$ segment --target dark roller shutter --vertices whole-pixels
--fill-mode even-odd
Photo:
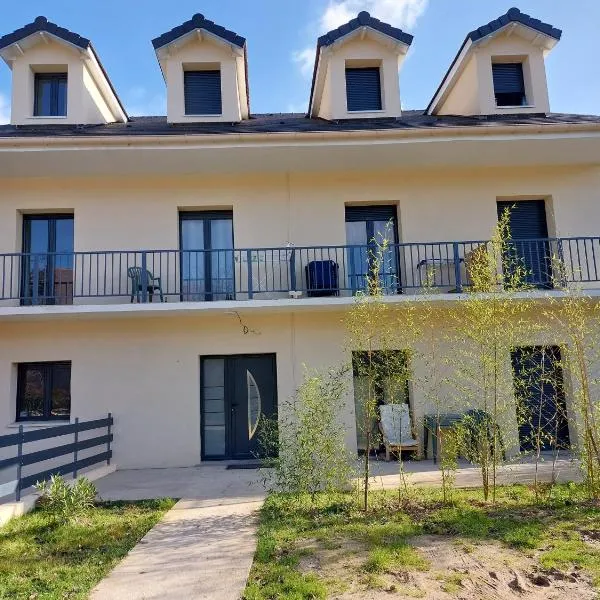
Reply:
[[[220,70],[211,70],[207,71],[188,71],[184,72],[185,115],[217,115],[222,113],[221,80],[221,74]]]
[[[346,84],[347,106],[347,111],[374,111],[382,109],[380,74],[380,70],[377,66],[367,68],[346,68]]]
[[[538,287],[550,287],[552,279],[551,248],[547,240],[548,232],[544,200],[530,200],[517,202],[505,201],[497,202],[498,217],[501,217],[507,208],[510,212],[509,224],[512,241],[511,245],[515,256],[528,272],[526,279],[528,283]]]
[[[387,221],[391,220],[396,221],[396,207],[393,205],[376,205],[372,206],[346,206],[345,218],[346,222],[371,221]]]
[[[523,73],[523,65],[520,63],[500,63],[492,65],[492,69],[494,90],[498,106],[518,106],[525,104],[525,89]]]

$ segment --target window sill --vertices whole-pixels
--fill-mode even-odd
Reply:
[[[47,116],[39,115],[33,115],[26,118],[33,120],[51,119],[56,120],[67,119],[66,115],[52,115]]]
[[[535,105],[525,104],[527,105],[518,105],[500,106],[496,105],[497,110],[510,109],[526,109],[535,108]]]
[[[357,114],[376,113],[383,113],[387,112],[383,109],[378,109],[376,110],[363,110],[351,111],[347,111],[349,115],[350,114]]]
[[[22,425],[24,430],[37,429],[42,429],[68,424],[72,423],[68,418],[63,420],[43,421],[18,421],[10,423],[5,426],[8,429],[18,429]]]
[[[214,118],[223,116],[223,112],[218,114],[185,114],[184,117],[188,118],[203,118],[214,117]]]

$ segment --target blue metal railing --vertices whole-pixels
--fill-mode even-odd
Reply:
[[[37,483],[48,479],[53,475],[73,474],[75,478],[81,469],[104,462],[109,465],[112,457],[111,444],[113,440],[113,417],[109,412],[107,417],[90,421],[82,421],[75,419],[73,423],[59,424],[55,426],[27,431],[20,425],[17,433],[0,436],[0,449],[13,449],[14,453],[7,458],[0,459],[0,471],[9,467],[16,467],[16,479],[12,482],[16,501],[20,500],[21,492]],[[24,474],[23,469],[29,466],[69,455],[73,456],[70,461],[56,466],[32,473]],[[73,434],[73,441],[29,452],[29,444],[61,437]],[[103,428],[107,433],[83,439],[79,435],[85,432],[92,432]],[[104,450],[81,459],[79,452],[100,447]]]
[[[239,300],[280,298],[295,295],[310,297],[353,294],[366,288],[368,277],[373,269],[375,250],[372,245],[345,245],[341,246],[296,246],[243,249],[105,251],[40,254],[0,254],[0,301],[19,302],[24,305],[90,303],[88,299],[95,299],[94,303],[182,301]],[[489,248],[487,241],[453,241],[390,244],[381,255],[380,284],[385,294],[416,293],[430,286],[442,292],[460,292],[471,286],[470,273],[473,262],[481,251]],[[512,250],[526,268],[528,283],[534,287],[552,287],[556,259],[562,262],[562,282],[600,283],[600,237],[571,237],[511,241]]]

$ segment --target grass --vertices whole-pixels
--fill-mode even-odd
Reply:
[[[354,574],[344,573],[344,577],[354,577],[368,587],[385,586],[385,574],[427,570],[430,565],[410,543],[411,538],[422,534],[453,536],[457,547],[470,554],[479,543],[494,541],[536,559],[541,569],[582,570],[600,588],[600,504],[587,502],[580,486],[569,484],[554,487],[551,498],[542,503],[537,502],[531,489],[520,485],[499,487],[495,504],[485,503],[480,490],[455,490],[453,506],[443,505],[439,489],[421,488],[399,507],[397,491],[372,492],[370,512],[361,512],[354,494],[319,495],[313,505],[309,496],[301,497],[272,494],[262,508],[257,552],[244,598],[248,600],[270,600],[280,598],[295,600],[311,600],[325,598],[345,582],[321,576],[318,569],[309,570],[299,568],[307,544],[326,549],[343,548],[351,542],[360,550]],[[460,575],[443,576],[442,587],[452,593],[460,588]]]
[[[0,599],[21,600],[71,600],[87,598],[89,592],[128,552],[175,502],[169,499],[152,501],[102,503],[95,508],[63,522],[43,509],[38,509],[24,516],[10,521],[0,529]]]

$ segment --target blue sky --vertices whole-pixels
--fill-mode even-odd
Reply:
[[[600,16],[600,0],[358,0],[175,0],[106,0],[85,4],[75,0],[27,0],[9,3],[2,9],[1,34],[8,33],[42,15],[63,26],[91,39],[111,79],[130,114],[165,114],[165,86],[150,40],[198,13],[248,38],[251,109],[253,113],[300,111],[306,110],[310,87],[310,73],[317,36],[347,20],[361,10],[369,10],[372,15],[402,28],[416,37],[401,74],[402,102],[406,109],[420,109],[426,106],[468,31],[504,13],[512,6],[564,30],[563,38],[547,59],[547,65],[552,111],[600,114],[600,67],[596,46]],[[0,68],[0,122],[8,120],[10,89],[10,71],[3,62]]]

